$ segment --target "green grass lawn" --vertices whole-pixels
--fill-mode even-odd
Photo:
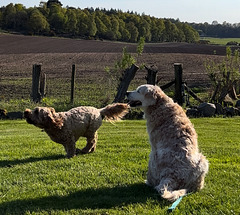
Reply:
[[[24,121],[0,121],[0,214],[57,214],[77,214],[166,214],[170,203],[160,198],[156,191],[143,183],[146,177],[150,148],[144,120],[134,121],[125,120],[114,124],[104,122],[99,131],[99,139],[96,152],[86,155],[80,155],[72,159],[66,159],[64,150],[62,146],[51,141],[47,135],[39,129],[28,124]],[[240,140],[239,136],[240,124],[240,118],[201,118],[192,120],[199,135],[199,147],[210,162],[210,170],[206,178],[205,188],[199,192],[184,197],[184,198],[172,214],[239,214],[240,186]],[[78,145],[81,149],[85,144],[84,139],[80,139]]]
[[[209,37],[206,37],[202,38],[202,39],[210,41],[211,44],[224,45],[225,45],[229,42],[234,41],[240,43],[240,38],[219,38]]]

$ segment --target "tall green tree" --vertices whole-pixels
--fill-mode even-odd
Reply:
[[[122,31],[122,40],[127,42],[131,40],[131,35],[129,31],[125,28],[123,28]]]
[[[49,8],[54,5],[57,5],[61,7],[62,5],[62,3],[60,1],[56,0],[48,0],[47,3],[47,7]]]
[[[3,26],[7,29],[15,29],[16,25],[16,9],[12,3],[11,3],[7,5],[3,13]]]
[[[47,18],[49,16],[50,10],[47,6],[47,2],[41,1],[39,5],[38,9],[43,15],[44,16]]]
[[[166,42],[172,42],[177,41],[178,31],[178,29],[174,23],[173,23],[169,20],[165,20],[164,22],[165,26],[164,33],[166,35],[164,35]]]
[[[139,36],[144,37],[145,37],[146,42],[152,41],[151,40],[151,26],[149,22],[144,18],[142,18],[140,23],[139,30]]]
[[[164,40],[164,31],[165,27],[164,22],[162,19],[156,19],[156,18],[152,20],[151,29],[152,41],[155,42],[163,42]]]
[[[107,30],[108,30],[106,26],[102,20],[102,15],[104,14],[100,11],[97,11],[95,14],[95,21],[97,29],[97,33],[98,37],[103,38],[105,38]]]
[[[61,7],[60,5],[56,4],[52,4],[50,8],[50,11],[48,21],[51,27],[51,29],[57,33],[63,33],[65,32],[65,28],[67,20],[67,16],[66,18],[64,11],[65,12]]]
[[[49,25],[49,24],[46,19],[39,10],[35,8],[31,11],[28,23],[29,28],[28,30],[34,34],[39,34],[44,32],[48,32],[50,30]]]
[[[131,37],[131,35],[127,29],[126,28],[126,23],[122,20],[124,19],[119,19],[119,31],[121,35],[121,36],[119,40],[122,41],[129,41]]]
[[[186,40],[184,29],[184,24],[179,22],[178,22],[175,24],[178,30],[178,34],[176,36],[176,41],[179,42],[185,42]]]
[[[107,29],[111,29],[112,28],[112,24],[111,21],[110,16],[109,16],[105,14],[103,14],[101,18],[102,22],[104,23],[107,28]]]
[[[133,22],[129,22],[131,23],[127,23],[126,26],[127,29],[131,36],[129,40],[131,42],[137,42],[138,40],[139,33],[138,29],[134,24]]]
[[[198,40],[199,40],[199,34],[189,25],[185,23],[180,23],[180,22],[176,24],[178,27],[178,29],[182,31],[184,35],[184,39],[183,41],[187,42],[192,43]]]
[[[111,15],[110,17],[111,23],[112,40],[117,40],[121,38],[121,34],[119,30],[119,19],[117,19],[115,15]]]
[[[28,16],[27,11],[23,5],[21,4],[15,4],[16,11],[15,18],[15,29],[21,31],[25,31],[27,28]]]
[[[87,35],[88,29],[87,23],[88,15],[89,15],[91,14],[86,14],[84,11],[80,10],[78,10],[77,17],[77,31],[79,36],[83,36]]]
[[[90,15],[88,18],[88,24],[87,22],[88,28],[88,36],[93,37],[96,35],[97,29],[95,21],[95,19],[94,15]]]
[[[67,9],[66,16],[66,24],[65,28],[66,32],[70,33],[75,35],[77,32],[77,14],[76,16],[77,11],[73,9]]]

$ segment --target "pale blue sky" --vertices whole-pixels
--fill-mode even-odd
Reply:
[[[182,21],[201,23],[207,22],[212,24],[212,21],[216,20],[220,23],[223,23],[225,21],[229,23],[240,23],[240,0],[84,0],[59,0],[63,5],[63,7],[70,6],[82,8],[90,7],[97,8],[95,7],[110,9],[120,9],[125,12],[129,10],[141,14],[143,13],[160,18],[172,18],[176,19],[178,18]],[[39,6],[40,0],[0,0],[0,6],[5,6],[11,3],[20,3],[27,7]]]

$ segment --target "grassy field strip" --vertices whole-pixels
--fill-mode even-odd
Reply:
[[[210,41],[211,44],[225,45],[229,42],[234,41],[240,43],[240,38],[217,38],[209,37],[205,37],[201,39]]]
[[[51,141],[47,135],[39,129],[28,124],[23,120],[17,121],[0,121],[0,214],[18,215],[23,214],[72,214],[165,214],[171,204],[159,197],[155,190],[145,184],[150,147],[148,143],[148,136],[146,130],[146,121],[126,120],[113,124],[105,122],[99,130],[99,139],[96,152],[86,155],[81,155],[71,159],[66,159],[64,150],[62,146]],[[210,163],[210,170],[206,178],[206,184],[203,190],[185,197],[172,214],[240,214],[239,204],[240,194],[239,184],[240,174],[240,143],[238,132],[240,128],[240,118],[235,118],[204,118],[192,119],[199,137],[199,145],[200,149],[208,159]],[[85,145],[85,141],[82,137],[77,144],[81,149]]]

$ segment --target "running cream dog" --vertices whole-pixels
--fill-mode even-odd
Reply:
[[[70,158],[80,153],[89,153],[95,151],[97,142],[97,131],[102,124],[103,117],[110,121],[117,120],[125,115],[128,111],[128,104],[118,103],[106,106],[105,108],[99,109],[93,107],[89,107],[83,106],[74,108],[66,112],[55,112],[55,109],[50,107],[38,107],[33,110],[25,109],[24,116],[29,124],[32,124],[44,130],[49,136],[52,140],[63,145],[67,154],[67,157]],[[81,136],[87,138],[87,143],[85,147],[81,150],[76,147],[76,142]]]
[[[131,107],[141,107],[144,111],[147,122],[147,129],[149,136],[151,146],[151,150],[148,168],[147,179],[147,184],[154,187],[160,193],[162,197],[170,201],[174,201],[188,192],[193,192],[202,189],[204,185],[204,180],[205,176],[208,171],[208,162],[204,156],[199,152],[198,148],[197,135],[192,124],[181,107],[165,94],[159,87],[151,85],[141,85],[136,91],[128,92],[127,96]]]

